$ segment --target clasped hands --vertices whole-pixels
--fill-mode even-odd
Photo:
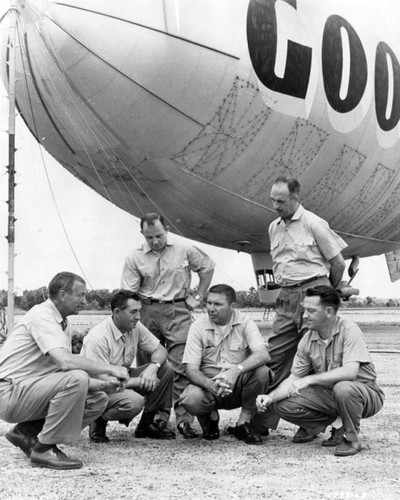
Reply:
[[[238,377],[238,374],[235,373],[234,369],[227,369],[229,370],[222,371],[216,375],[211,379],[213,383],[215,393],[217,397],[224,397],[232,393],[232,390],[235,384]]]

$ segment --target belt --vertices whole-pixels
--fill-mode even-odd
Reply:
[[[295,288],[300,287],[304,285],[320,279],[325,278],[327,277],[325,276],[314,276],[316,277],[312,277],[301,282],[289,285],[280,285],[281,288]]]
[[[179,298],[171,300],[161,300],[150,298],[146,298],[142,299],[142,301],[143,304],[151,304],[155,303],[160,304],[171,304],[179,302],[184,302],[185,300],[185,298]]]

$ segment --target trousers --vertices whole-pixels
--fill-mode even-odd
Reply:
[[[192,316],[184,301],[170,304],[160,303],[147,304],[143,303],[141,313],[141,321],[160,341],[168,351],[168,360],[172,367],[174,373],[173,394],[174,407],[177,426],[182,422],[193,422],[193,417],[179,403],[180,396],[189,382],[186,378],[184,366],[182,360],[189,329],[192,322]],[[149,356],[138,349],[137,358],[138,366],[149,362]],[[159,418],[167,422],[171,411],[165,409],[159,413]]]
[[[119,420],[130,421],[144,409],[144,412],[154,413],[163,408],[171,409],[172,403],[173,371],[171,365],[167,362],[162,365],[158,371],[158,376],[160,383],[154,391],[150,392],[143,391],[139,389],[126,389],[117,393],[109,394],[107,407],[102,417],[108,421]],[[149,365],[144,365],[139,367],[130,369],[129,373],[131,377],[136,377]]]
[[[45,376],[28,378],[17,382],[0,385],[0,418],[10,423],[20,423],[45,419],[43,425],[37,437],[42,444],[74,444],[78,442],[81,430],[101,415],[107,406],[108,396],[103,392],[88,393],[89,377],[87,373],[81,370],[71,370],[64,372],[56,372]]]
[[[265,393],[271,380],[271,372],[267,366],[263,365],[253,370],[240,375],[237,380],[235,385],[232,390],[232,393],[223,397],[217,397],[209,391],[190,383],[183,392],[180,399],[181,403],[192,415],[199,416],[204,416],[208,415],[214,410],[221,409],[225,409],[229,410],[241,407],[254,414],[257,408],[255,403],[257,395]]]
[[[373,383],[364,383],[356,381],[341,381],[330,387],[315,385],[302,389],[299,395],[285,399],[274,404],[274,409],[281,418],[308,430],[315,434],[322,432],[340,415],[347,441],[358,441],[361,419],[373,416],[383,407],[384,399],[384,394],[381,388]]]

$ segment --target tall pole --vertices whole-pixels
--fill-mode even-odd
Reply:
[[[8,233],[7,237],[8,243],[8,290],[7,313],[7,328],[9,332],[14,324],[14,270],[15,248],[15,151],[15,61],[16,39],[16,21],[17,17],[16,12],[15,1],[11,0],[10,14],[11,18],[10,25],[9,52],[8,66],[9,74],[9,86],[8,90],[9,102],[9,125],[8,129],[9,139],[9,146],[8,151],[9,155],[8,170]]]

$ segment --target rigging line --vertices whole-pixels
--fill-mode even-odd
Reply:
[[[205,49],[225,56],[236,60],[240,60],[240,57],[234,55],[206,45],[189,39],[178,35],[173,34],[163,30],[139,23],[133,21],[109,14],[85,8],[67,4],[60,2],[52,2],[55,4],[60,6],[67,7],[83,11],[123,22],[129,24],[170,37]]]
[[[132,180],[138,187],[147,197],[150,201],[172,226],[178,234],[182,235],[181,231],[175,225],[172,220],[170,220],[139,182],[133,175],[123,160],[119,159],[120,163]],[[93,137],[98,141],[99,147],[104,153],[107,157],[107,154],[101,142],[96,134],[93,130],[90,125],[81,111],[79,106],[76,107],[77,112],[81,114],[81,119],[85,122],[92,133]],[[112,162],[111,163],[116,173],[121,180],[127,192],[130,196],[140,211],[143,215],[143,210],[131,192],[131,191],[118,171]],[[103,135],[104,142],[108,145],[110,149],[115,155],[117,157],[113,148],[108,142],[106,137]],[[90,155],[86,150],[84,145],[81,140],[82,146],[86,152],[90,161]],[[118,188],[122,195],[124,194],[121,190],[118,184],[116,184]],[[71,94],[71,100],[75,97],[74,93]],[[139,164],[144,162],[146,160],[142,160]],[[74,126],[72,120],[71,122],[72,126]],[[65,90],[69,90],[67,86]],[[95,167],[91,161],[93,168]]]
[[[94,108],[78,89],[71,79],[62,67],[55,53],[50,48],[48,42],[45,38],[41,30],[40,29],[39,34],[50,56],[54,61],[60,72],[64,77],[68,83],[74,94],[76,94],[85,106],[95,115],[98,120],[111,135],[117,140],[126,148],[128,148],[128,146],[125,142],[107,123],[97,112]]]
[[[94,290],[83,268],[73,247],[64,223],[61,213],[57,204],[53,189],[51,183],[46,163],[44,157],[41,144],[39,142],[39,149],[43,167],[45,172],[51,195],[57,213],[60,221],[61,226],[71,251],[86,281],[91,289]],[[38,134],[37,126],[35,116],[33,112],[33,108],[32,101],[27,82],[25,82],[26,84],[29,106],[31,110],[33,125],[36,132],[36,137]],[[22,64],[25,70],[24,64],[24,60],[22,57]],[[24,76],[26,80],[26,71],[24,71]]]
[[[90,48],[76,37],[69,32],[56,21],[46,14],[44,15],[57,26],[65,33],[88,51],[108,66],[128,80],[140,88],[178,113],[184,116],[201,127],[205,125],[194,118],[167,101],[131,77],[127,75],[121,70],[119,69],[110,62]]]
[[[30,56],[30,52],[29,50],[27,33],[25,31],[24,36],[24,40],[26,49],[25,54],[27,61],[32,80],[33,83],[41,104],[46,114],[53,126],[56,132],[69,150],[72,154],[76,154],[74,150],[61,132],[54,120],[48,108],[37,82],[32,63]]]
[[[92,126],[88,121],[80,106],[73,102],[74,100],[80,102],[80,95],[76,95],[73,89],[66,85],[63,79],[61,77],[59,80],[60,85],[64,88],[65,93],[69,95],[73,107],[78,115],[85,124],[92,135],[94,142],[97,142],[98,148],[108,161],[107,163],[103,157],[104,164],[106,168],[111,164],[117,174],[121,179],[126,189],[126,193],[120,188],[119,184],[115,184],[123,199],[127,193],[138,207],[139,207],[138,203],[133,196],[111,160],[101,141],[94,131]],[[90,154],[85,145],[75,123],[67,109],[65,107],[66,115],[88,159],[90,164],[105,192],[108,198],[112,203],[112,199],[108,191],[106,186],[98,172],[96,166],[92,160]],[[52,78],[48,78],[49,85],[51,85],[55,95],[58,95],[61,103],[63,102],[62,96],[59,91]],[[104,134],[101,137],[106,144],[108,144],[115,157],[119,159],[117,154],[108,142]],[[46,49],[51,53],[48,46],[45,45]],[[55,62],[55,54],[52,58],[53,62]],[[57,68],[60,72],[60,67],[56,64]],[[42,42],[44,37],[40,34]],[[41,54],[39,47],[37,52]],[[45,64],[46,61],[43,56],[43,61]],[[124,201],[128,204],[128,199]],[[64,77],[65,75],[61,72]]]

